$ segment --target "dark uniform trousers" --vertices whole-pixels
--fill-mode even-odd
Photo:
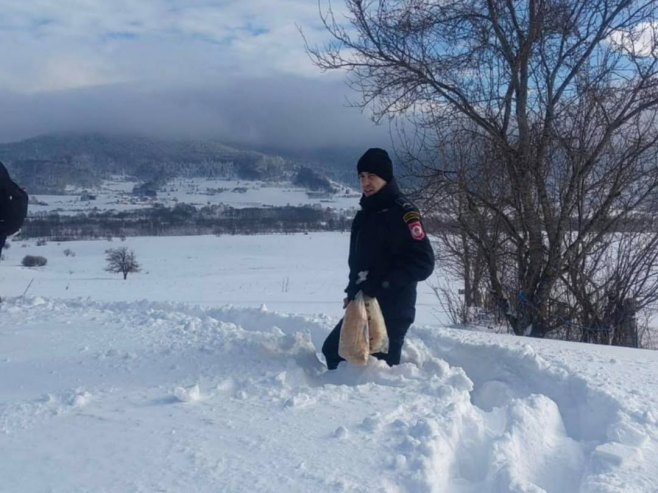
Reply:
[[[404,343],[405,336],[411,324],[407,321],[397,321],[387,322],[386,328],[389,341],[389,346],[388,353],[374,353],[373,355],[378,359],[383,360],[390,366],[398,365],[400,363],[402,347]],[[323,344],[322,351],[326,359],[328,370],[336,369],[338,365],[341,361],[345,361],[338,353],[340,334],[342,323],[342,318],[328,336]]]

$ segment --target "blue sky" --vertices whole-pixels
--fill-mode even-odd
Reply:
[[[298,26],[312,43],[320,44],[329,39],[321,23],[316,0],[0,0],[0,104],[5,115],[0,125],[0,142],[52,131],[69,130],[93,130],[140,131],[186,137],[207,136],[265,144],[281,143],[292,146],[332,145],[333,141],[370,146],[387,132],[374,126],[358,109],[346,108],[346,98],[358,99],[344,84],[344,75],[322,73],[308,60]],[[334,2],[334,9],[343,7],[341,2]]]

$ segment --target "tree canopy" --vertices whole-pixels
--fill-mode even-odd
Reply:
[[[614,319],[610,311],[631,299],[636,310],[657,300],[655,202],[658,183],[658,4],[653,0],[544,0],[512,1],[346,0],[347,21],[335,15],[330,6],[321,9],[322,20],[334,41],[308,51],[317,65],[327,70],[347,70],[350,83],[362,96],[361,105],[371,109],[375,118],[401,120],[398,155],[411,174],[419,178],[428,211],[436,217],[449,218],[457,224],[459,234],[442,234],[442,252],[465,280],[467,294],[475,290],[503,311],[515,333],[544,336],[555,331],[568,332],[574,323],[580,326],[579,338]],[[646,234],[615,235],[624,230]],[[621,251],[629,262],[618,262]],[[649,273],[640,283],[638,272]]]

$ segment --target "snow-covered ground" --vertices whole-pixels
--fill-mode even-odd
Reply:
[[[276,183],[256,181],[214,180],[195,178],[178,178],[169,182],[159,190],[155,198],[142,199],[132,194],[132,189],[140,183],[128,178],[117,177],[113,179],[104,181],[102,185],[96,188],[69,188],[65,195],[55,195],[35,194],[31,196],[30,215],[55,211],[62,215],[114,210],[119,211],[139,209],[157,204],[172,207],[179,203],[184,203],[199,207],[222,204],[237,208],[271,206],[286,206],[315,205],[344,210],[354,209],[358,204],[359,194],[351,188],[335,184],[339,192],[331,195],[319,195],[287,183]],[[88,199],[93,195],[93,200]]]
[[[364,369],[344,364],[328,373],[316,356],[324,338],[338,319],[346,273],[347,234],[324,234],[234,237],[131,238],[124,242],[77,242],[37,246],[32,243],[12,242],[0,269],[0,405],[0,491],[5,492],[473,492],[658,492],[658,352],[539,340],[448,328],[427,284],[422,284],[417,323],[411,329],[400,366],[392,368],[372,359]],[[120,246],[133,248],[144,270],[127,278],[104,271],[104,249]],[[49,264],[35,270],[19,266],[27,253],[45,256]]]

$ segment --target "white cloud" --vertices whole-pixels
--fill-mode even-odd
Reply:
[[[58,2],[38,0],[29,2],[2,2],[3,17],[0,21],[0,63],[3,68],[0,84],[1,89],[23,92],[59,90],[122,81],[138,82],[143,81],[179,82],[206,79],[226,78],[227,74],[239,76],[269,75],[276,73],[291,75],[320,75],[305,53],[303,43],[296,26],[301,25],[313,40],[327,37],[319,27],[317,3],[307,0],[252,1],[237,0],[209,2],[193,1],[142,0],[138,2],[123,0],[62,0]]]
[[[654,58],[658,56],[658,23],[643,22],[624,30],[616,30],[610,37],[611,43],[618,48],[640,57],[652,57]]]
[[[345,106],[346,96],[351,94],[339,73],[321,73],[308,58],[298,25],[312,44],[329,39],[321,24],[317,4],[314,0],[54,0],[0,0],[0,103],[4,117],[0,124],[0,141],[8,141],[43,133],[66,130],[136,131],[193,137],[197,136],[218,137],[248,143],[299,147],[354,145],[380,138],[387,131],[373,126],[366,115]]]
[[[0,105],[3,109],[3,117],[0,121],[0,141],[12,141],[55,131],[104,131],[136,133],[173,137],[202,138],[217,138],[229,142],[294,149],[309,149],[321,147],[387,146],[388,127],[376,127],[358,109],[346,107],[343,83],[330,78],[314,79],[289,76],[278,77],[234,79],[221,85],[203,86],[144,88],[128,84],[96,87],[57,92],[20,95],[0,92]]]

